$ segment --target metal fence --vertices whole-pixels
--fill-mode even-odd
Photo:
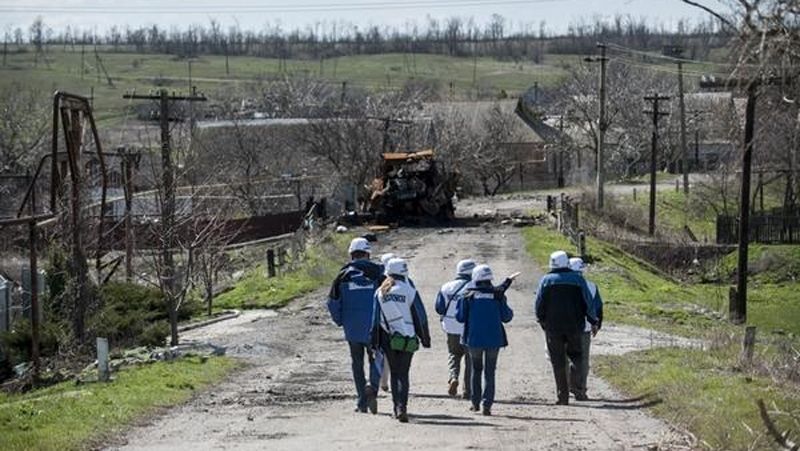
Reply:
[[[770,215],[755,215],[750,218],[749,229],[749,242],[769,244],[800,244],[800,216]],[[738,242],[739,232],[739,218],[735,216],[718,215],[716,224],[717,238],[717,244],[734,244]]]

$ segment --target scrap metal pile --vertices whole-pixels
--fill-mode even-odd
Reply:
[[[456,173],[446,171],[443,164],[436,161],[432,149],[410,153],[384,153],[382,174],[371,183],[367,210],[377,217],[397,220],[410,217],[428,217],[440,219],[452,219],[454,215],[453,197],[456,193],[458,177]]]

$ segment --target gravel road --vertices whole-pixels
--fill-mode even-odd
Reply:
[[[391,251],[409,259],[412,277],[419,288],[432,320],[433,347],[416,353],[411,372],[410,424],[401,424],[390,418],[391,401],[387,394],[381,394],[378,416],[353,413],[355,398],[349,370],[349,354],[340,330],[329,321],[322,291],[298,300],[280,312],[245,312],[241,317],[184,334],[184,340],[210,341],[228,347],[228,354],[246,360],[248,366],[220,385],[130,431],[108,448],[130,450],[151,449],[334,450],[369,449],[392,450],[429,449],[446,450],[481,449],[626,450],[683,448],[681,435],[647,414],[646,406],[658,401],[625,399],[599,378],[590,375],[590,401],[555,407],[554,382],[544,348],[543,334],[533,318],[532,302],[535,285],[542,273],[528,258],[519,229],[506,226],[486,226],[451,229],[408,229],[382,234],[375,253]],[[494,417],[484,417],[468,411],[468,401],[447,398],[447,356],[445,338],[432,307],[438,286],[451,276],[458,259],[469,256],[490,264],[499,277],[519,270],[523,273],[507,294],[516,317],[507,327],[510,345],[500,353]],[[615,340],[630,346],[623,328],[597,338],[598,349],[615,349]]]

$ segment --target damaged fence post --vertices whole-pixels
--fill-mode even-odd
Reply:
[[[581,230],[581,231],[578,232],[577,240],[578,254],[581,258],[586,258],[586,241],[585,232]]]
[[[109,353],[108,340],[105,338],[97,337],[96,341],[97,351],[98,373],[98,380],[104,382],[110,380],[109,361]]]
[[[745,333],[743,341],[742,356],[742,363],[747,366],[750,366],[752,363],[754,351],[754,347],[756,338],[756,326],[747,326],[745,329]]]
[[[276,273],[275,266],[275,251],[272,249],[267,249],[267,263],[268,277],[271,278],[275,277]]]

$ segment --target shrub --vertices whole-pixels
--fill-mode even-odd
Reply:
[[[158,347],[166,345],[167,337],[170,333],[169,323],[166,321],[157,321],[146,326],[139,337],[138,344],[144,346]]]
[[[134,284],[113,282],[104,286],[101,290],[102,307],[90,318],[88,324],[92,335],[108,338],[114,346],[141,345],[158,341],[155,336],[157,329],[156,324],[166,321],[168,317],[167,309],[159,290]],[[166,333],[160,338],[163,342]]]

